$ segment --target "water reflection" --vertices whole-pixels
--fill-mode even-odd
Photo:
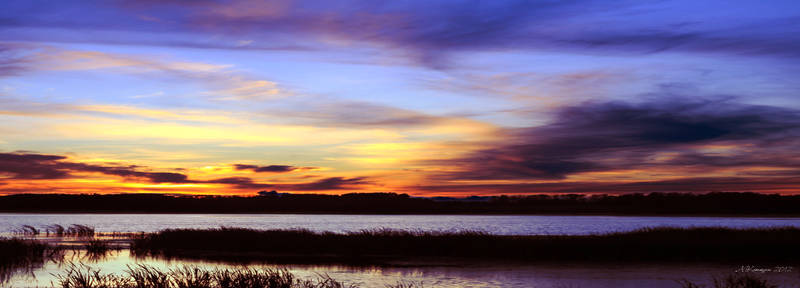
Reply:
[[[60,247],[47,245],[40,242],[27,239],[14,238],[8,239],[4,238],[0,238],[0,284],[8,282],[14,276],[20,274],[31,274],[37,269],[43,267],[47,261],[59,262],[64,256],[64,249]]]
[[[86,265],[87,269],[97,269],[106,274],[123,274],[132,265],[146,265],[158,269],[165,270],[188,266],[196,266],[211,270],[216,268],[238,269],[244,267],[261,267],[269,269],[285,269],[301,279],[316,279],[325,274],[338,281],[363,287],[384,287],[401,283],[420,283],[427,287],[629,287],[680,287],[677,281],[684,279],[697,283],[709,283],[709,277],[733,273],[743,265],[766,266],[775,266],[775,263],[700,264],[696,263],[649,264],[604,263],[600,264],[582,263],[517,263],[460,261],[428,259],[424,262],[358,263],[323,265],[319,263],[298,263],[290,261],[264,261],[255,257],[216,258],[199,255],[192,257],[167,257],[156,255],[134,255],[130,250],[129,240],[132,235],[98,233],[95,237],[52,237],[38,236],[34,238],[59,247],[23,263],[0,267],[0,286],[17,287],[48,287],[57,282],[57,275],[62,275],[71,267]],[[794,270],[777,273],[767,273],[762,276],[782,287],[800,287],[800,267],[794,267]],[[792,267],[791,263],[776,263],[782,266]]]
[[[0,284],[11,282],[11,279],[18,278],[25,281],[35,279],[36,272],[48,266],[61,267],[68,263],[104,263],[108,257],[114,257],[129,245],[124,245],[119,243],[128,243],[130,239],[120,240],[122,239],[109,240],[99,237],[75,236],[62,236],[67,234],[63,234],[56,236],[48,236],[54,234],[26,233],[32,231],[23,226],[25,233],[17,233],[17,237],[11,238],[0,238],[0,261]],[[11,285],[15,288],[20,285]]]
[[[124,274],[130,265],[147,265],[157,269],[166,270],[187,266],[196,266],[211,270],[218,268],[238,269],[244,267],[261,267],[271,269],[286,269],[300,279],[317,279],[321,275],[327,275],[336,280],[362,287],[384,287],[402,282],[409,283],[420,283],[427,287],[631,287],[679,287],[677,280],[685,279],[706,284],[711,276],[733,273],[738,265],[677,263],[673,264],[597,264],[575,263],[545,264],[463,263],[424,266],[410,265],[324,265],[294,264],[286,265],[256,261],[240,262],[231,262],[220,260],[183,259],[154,257],[134,257],[128,249],[111,250],[100,257],[90,255],[84,249],[65,249],[62,261],[46,261],[12,277],[8,283],[12,287],[48,287],[57,281],[56,275],[62,274],[71,265],[83,265],[100,270],[104,273]],[[798,287],[798,272],[790,273],[772,273],[765,276],[782,287]]]

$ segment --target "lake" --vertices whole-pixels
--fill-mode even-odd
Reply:
[[[800,226],[800,218],[710,217],[661,217],[639,216],[547,216],[525,215],[330,215],[308,214],[0,214],[0,233],[8,233],[24,224],[43,229],[47,225],[58,224],[66,227],[71,224],[81,224],[95,227],[98,232],[152,232],[169,228],[217,228],[223,226],[262,229],[278,229],[301,228],[317,231],[345,232],[365,229],[388,228],[406,230],[440,231],[475,230],[504,235],[579,235],[636,230],[640,228],[664,226],[685,227],[717,226],[743,228],[782,226]]]
[[[434,231],[477,230],[506,235],[548,235],[563,234],[580,235],[634,230],[638,228],[664,226],[683,227],[718,226],[744,228],[784,226],[800,226],[800,218],[708,217],[582,216],[522,216],[512,215],[496,216],[474,215],[379,215],[231,214],[0,214],[0,233],[7,235],[24,224],[40,228],[53,224],[63,225],[78,224],[93,226],[100,232],[151,232],[169,228],[211,228],[223,226],[268,229],[302,228],[318,231],[340,232],[379,228]],[[248,265],[287,269],[301,278],[317,278],[321,273],[348,284],[358,284],[362,287],[382,287],[402,281],[420,283],[428,287],[680,287],[677,281],[683,279],[706,283],[714,276],[734,273],[741,266],[773,267],[777,265],[791,266],[793,263],[656,263],[652,264],[600,263],[561,263],[523,264],[471,262],[458,263],[448,262],[422,265],[369,266],[361,267],[334,265],[278,265],[267,263],[252,263]],[[101,259],[89,259],[82,256],[80,251],[67,251],[72,262],[102,268],[104,273],[125,271],[126,265],[143,264],[168,268],[183,265],[197,265],[205,267],[237,267],[241,264],[192,260],[168,260],[150,257],[138,258],[131,256],[128,250],[121,250]],[[28,273],[17,274],[6,284],[10,287],[49,287],[54,275],[62,272],[67,264],[51,262]],[[798,267],[791,267],[792,272],[766,273],[762,276],[785,287],[800,287]]]
[[[322,275],[327,275],[346,284],[355,284],[363,288],[382,288],[399,282],[421,284],[425,287],[453,288],[480,287],[524,288],[533,287],[560,288],[570,287],[597,288],[675,288],[680,287],[678,281],[684,279],[699,283],[709,283],[712,276],[730,274],[739,269],[740,265],[703,264],[696,263],[636,264],[613,263],[593,264],[516,264],[490,263],[450,263],[446,265],[405,266],[385,267],[360,267],[333,265],[277,265],[250,263],[251,267],[285,268],[301,279],[316,279]],[[104,273],[123,273],[129,265],[144,264],[162,269],[175,268],[184,265],[194,265],[209,268],[238,268],[240,264],[191,260],[167,260],[155,258],[136,258],[131,256],[126,249],[99,260],[90,260],[79,254],[83,252],[68,252],[76,254],[65,257],[76,263],[101,268]],[[55,263],[51,262],[29,273],[18,274],[5,284],[9,287],[48,287],[57,281],[56,275],[63,272],[69,263]],[[800,283],[797,271],[779,273],[775,272],[762,273],[761,276],[783,287],[800,287]]]

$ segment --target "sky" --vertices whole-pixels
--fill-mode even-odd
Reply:
[[[295,193],[393,192],[421,196],[519,195],[539,193],[597,193],[747,191],[788,194],[800,193],[800,5],[797,1],[293,1],[210,0],[60,1],[10,0],[0,5],[0,194],[31,193],[151,193],[253,195],[262,190]]]

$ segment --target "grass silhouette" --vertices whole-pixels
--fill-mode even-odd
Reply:
[[[749,260],[791,261],[800,258],[800,229],[792,227],[746,229],[735,229],[715,227],[693,228],[648,228],[627,232],[592,235],[564,236],[505,236],[473,231],[445,232],[404,231],[387,229],[367,230],[347,233],[315,232],[307,230],[260,230],[226,227],[215,229],[168,229],[133,239],[132,252],[136,255],[148,255],[185,258],[229,258],[278,260],[287,261],[308,261],[367,262],[371,259],[385,259],[418,257],[491,259],[525,261],[555,261],[566,260],[589,261],[730,261]]]
[[[755,275],[749,274],[730,274],[723,277],[714,277],[712,280],[712,286],[708,287],[719,288],[778,288],[779,286],[771,283],[767,280]],[[705,288],[709,286],[698,284],[684,279],[685,280],[678,281],[682,288]]]
[[[68,267],[64,273],[56,275],[57,280],[55,284],[62,288],[223,288],[357,288],[358,286],[337,281],[326,275],[321,275],[316,279],[299,279],[287,270],[267,268],[210,269],[193,266],[181,266],[165,270],[142,264],[129,266],[123,274],[104,274],[101,270],[87,266],[73,264]],[[387,286],[389,288],[411,288],[418,287],[414,284],[399,284]]]
[[[54,248],[40,242],[32,240],[15,238],[0,238],[0,284],[9,279],[13,274],[21,270],[28,271],[34,267],[43,263],[53,252]]]

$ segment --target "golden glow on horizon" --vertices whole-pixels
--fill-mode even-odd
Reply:
[[[281,145],[322,145],[339,143],[364,139],[378,139],[387,140],[403,138],[403,136],[395,132],[379,129],[358,130],[352,129],[335,129],[306,126],[278,125],[207,125],[197,126],[174,123],[160,123],[126,120],[112,120],[108,119],[100,123],[88,123],[54,124],[51,131],[64,138],[93,139],[157,139],[179,144],[202,143],[218,143],[228,146]]]
[[[393,82],[409,70],[393,70],[392,64],[409,69],[407,62],[382,57],[382,67],[342,62],[322,64],[320,73],[302,57],[267,57],[259,53],[234,55],[228,51],[184,51],[149,47],[18,42],[1,44],[0,51],[23,50],[7,75],[0,72],[0,122],[0,151],[65,156],[56,160],[32,160],[20,164],[20,171],[52,168],[49,175],[30,174],[14,178],[15,169],[8,169],[0,180],[0,191],[50,193],[153,193],[250,195],[273,184],[285,193],[332,193],[381,191],[444,195],[498,193],[529,185],[620,185],[697,178],[733,179],[752,176],[754,183],[768,178],[797,177],[787,165],[767,165],[773,156],[765,152],[757,156],[770,160],[760,164],[714,165],[695,162],[684,164],[681,157],[729,157],[759,153],[760,144],[735,137],[712,141],[677,140],[660,142],[614,146],[609,144],[571,159],[548,159],[547,149],[517,149],[513,146],[560,144],[573,133],[602,134],[606,131],[584,131],[565,124],[552,112],[593,99],[594,94],[635,77],[618,71],[601,69],[546,73],[507,71],[477,71],[489,67],[481,65],[426,70],[409,82]],[[482,161],[498,163],[494,175],[509,172],[509,179],[472,180],[451,178],[484,169]],[[282,6],[275,11],[236,11],[227,8],[212,12],[236,18],[261,14],[268,17],[282,16]],[[350,49],[361,40],[336,35],[320,35],[317,40]],[[391,21],[405,22],[403,15],[386,15],[366,21],[363,29],[380,31],[388,16]],[[760,191],[783,191],[798,187],[790,183],[768,187],[741,185],[742,190],[759,187]],[[277,170],[236,169],[235,165],[278,166]],[[244,38],[233,42],[240,47],[259,44],[257,40]],[[615,142],[629,135],[609,133],[608,141]],[[464,92],[489,95],[493,97],[460,97]],[[574,164],[600,168],[560,167]],[[449,191],[448,184],[453,190],[490,188],[474,191]],[[494,50],[476,58],[490,57]]]

